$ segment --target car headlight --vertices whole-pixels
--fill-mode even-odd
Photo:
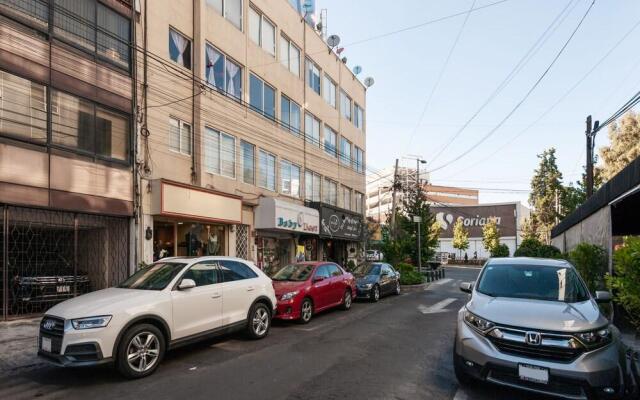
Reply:
[[[299,292],[300,291],[292,291],[294,292],[289,292],[284,294],[281,296],[281,300],[289,300],[296,296]]]
[[[71,320],[73,328],[77,330],[98,328],[102,327],[106,327],[110,321],[112,317],[111,315],[104,315],[102,316],[89,317],[76,319]]]
[[[373,285],[372,283],[363,283],[365,284],[361,284],[360,287],[367,290],[371,289]]]
[[[612,341],[611,329],[607,326],[595,330],[586,332],[576,333],[575,337],[586,347],[591,350],[592,349],[604,346]]]
[[[467,324],[481,333],[484,334],[494,327],[494,323],[490,321],[484,319],[476,315],[465,309],[464,312],[464,319]]]

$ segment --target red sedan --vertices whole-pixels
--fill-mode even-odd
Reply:
[[[335,263],[327,262],[304,262],[289,265],[280,270],[272,277],[273,285],[277,299],[277,311],[274,318],[289,320],[297,320],[303,323],[308,323],[314,314],[333,307],[340,306],[345,310],[351,309],[352,300],[356,294],[356,286],[354,277]]]

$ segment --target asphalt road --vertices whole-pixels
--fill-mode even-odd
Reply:
[[[62,398],[66,399],[252,399],[396,399],[498,400],[528,399],[524,394],[482,385],[461,389],[454,376],[451,359],[456,313],[468,296],[458,290],[459,282],[474,280],[478,269],[449,268],[445,279],[431,285],[428,289],[385,298],[376,304],[357,302],[350,311],[332,311],[317,315],[309,325],[275,322],[268,337],[260,341],[245,340],[241,335],[232,335],[182,348],[169,353],[155,374],[143,380],[127,381],[109,367],[66,369],[47,366],[16,375],[0,377],[0,399]]]

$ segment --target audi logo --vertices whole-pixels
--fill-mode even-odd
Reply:
[[[525,336],[525,342],[529,345],[539,346],[540,345],[542,340],[541,335],[539,332],[527,332]]]
[[[56,324],[57,323],[53,320],[45,320],[42,325],[44,329],[49,330],[51,330],[55,328]]]

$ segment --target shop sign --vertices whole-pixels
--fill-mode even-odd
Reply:
[[[515,204],[502,204],[498,205],[461,206],[441,207],[431,207],[431,212],[435,214],[436,220],[441,227],[440,238],[453,238],[453,226],[456,221],[461,221],[463,225],[468,231],[470,237],[482,237],[482,230],[485,225],[491,221],[495,221],[501,237],[516,236],[516,208]]]
[[[319,234],[319,214],[317,210],[273,198],[262,198],[256,210],[256,229],[270,229],[315,234]]]
[[[324,206],[321,209],[321,228],[320,233],[323,235],[338,238],[357,240],[362,239],[363,225],[361,216],[357,214],[353,214],[339,209],[335,209]]]

